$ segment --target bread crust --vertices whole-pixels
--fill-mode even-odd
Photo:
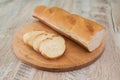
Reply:
[[[89,51],[91,52],[92,51],[98,47],[98,46],[95,48],[91,50],[89,48],[88,44],[97,33],[103,30],[105,30],[105,28],[101,25],[95,22],[88,19],[87,19],[75,14],[71,14],[68,12],[62,9],[57,7],[53,7],[49,8],[47,6],[47,10],[46,8],[42,10],[42,9],[38,8],[36,9],[41,11],[42,12],[38,13],[37,12],[35,9],[33,16],[41,21],[46,24],[53,29],[67,37],[73,40],[84,47],[85,48]],[[52,11],[52,13],[47,13],[47,11],[50,12],[48,11]],[[77,38],[74,37],[78,36],[77,37]],[[75,35],[70,35],[73,34]],[[45,15],[42,15],[43,14]]]

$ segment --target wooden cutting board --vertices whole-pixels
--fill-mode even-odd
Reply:
[[[104,49],[104,42],[102,42],[100,46],[98,47],[100,48],[98,48],[92,52],[91,53],[87,51],[87,50],[83,48],[73,41],[70,40],[65,37],[64,37],[66,41],[66,46],[67,48],[63,56],[59,57],[61,58],[51,60],[49,59],[44,58],[40,53],[38,53],[35,51],[30,47],[25,44],[24,43],[22,39],[23,35],[28,32],[31,31],[44,30],[49,32],[58,34],[58,33],[51,29],[46,25],[42,23],[37,21],[38,22],[34,22],[26,25],[15,34],[13,38],[13,49],[15,54],[19,59],[25,63],[42,70],[53,71],[66,71],[78,69],[82,68],[86,66],[87,66],[95,61],[99,58],[102,53]]]

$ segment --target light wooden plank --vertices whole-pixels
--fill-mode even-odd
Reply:
[[[120,52],[119,54],[120,48],[120,44],[119,39],[120,41],[119,28],[120,25],[119,20],[120,20],[119,13],[119,4],[120,4],[119,0],[111,0],[113,2],[110,2],[110,0],[52,0],[26,0],[0,0],[0,43],[0,80],[14,80],[20,77],[19,75],[18,77],[19,71],[19,70],[22,72],[26,72],[29,73],[26,70],[24,71],[23,70],[29,67],[30,72],[29,76],[33,76],[27,78],[29,79],[33,77],[34,78],[30,80],[119,80],[120,78],[119,73],[120,75],[120,67],[119,69],[120,63]],[[75,13],[76,13],[87,18],[89,18],[105,26],[107,30],[106,37],[106,48],[103,54],[99,60],[98,60],[93,64],[85,68],[78,70],[68,72],[60,73],[47,72],[45,71],[37,70],[28,66],[24,66],[15,56],[13,53],[11,42],[12,42],[12,37],[14,33],[24,25],[31,22],[35,21],[34,17],[33,19],[32,16],[33,10],[36,5],[40,5],[57,6],[63,8],[68,11]],[[21,70],[21,66],[25,68]],[[15,77],[18,76],[17,78]]]
[[[117,31],[120,32],[120,21],[119,23],[120,19],[120,15],[119,17],[120,11],[120,6],[119,8],[120,4],[120,0],[111,0],[110,3],[112,11],[112,15],[111,13],[112,17],[112,18],[115,30],[117,33]]]
[[[112,11],[111,14],[112,12],[111,16],[112,14],[112,19],[114,28],[115,30],[114,34],[114,38],[116,46],[120,48],[120,18],[119,13],[120,15],[120,10],[119,6],[120,4],[120,0],[111,0],[110,3]]]
[[[0,70],[1,74],[0,76],[0,80],[12,80],[14,76],[14,74],[15,76],[22,65],[20,64],[21,62],[17,59],[13,53],[12,47],[11,43],[12,45],[12,37],[13,35],[16,31],[17,30],[22,26],[27,23],[31,21],[33,21],[32,16],[31,18],[32,11],[33,10],[28,8],[31,6],[32,2],[27,2],[20,0],[19,1],[17,0],[11,1],[7,0],[3,0],[1,1],[0,2],[0,23],[1,21],[0,28],[0,39],[1,43],[0,48]],[[30,76],[34,75],[32,74],[28,75]],[[30,13],[31,10],[31,14],[27,14]],[[34,4],[33,6],[35,6]],[[27,9],[29,10],[26,10]]]

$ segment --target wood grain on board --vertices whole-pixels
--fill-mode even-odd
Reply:
[[[21,79],[22,80],[120,80],[120,75],[119,77],[120,71],[120,67],[119,69],[120,63],[120,27],[119,29],[120,22],[119,24],[120,18],[120,11],[119,7],[120,3],[120,0],[0,0],[0,80],[17,80]],[[15,32],[19,30],[24,25],[28,23],[33,22],[37,19],[32,18],[33,10],[34,8],[39,5],[57,6],[63,8],[68,11],[75,13],[82,16],[93,20],[105,26],[107,30],[106,37],[105,51],[104,52],[100,59],[99,59],[93,64],[85,68],[78,70],[67,72],[55,73],[38,70],[24,64],[14,56],[12,48],[12,38]]]

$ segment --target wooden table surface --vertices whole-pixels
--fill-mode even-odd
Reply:
[[[120,0],[0,0],[0,80],[120,80],[120,6]],[[102,56],[96,62],[89,66],[82,69],[77,70],[68,72],[58,72],[60,73],[54,72],[49,72],[35,69],[25,64],[24,64],[19,60],[16,57],[13,53],[14,53],[12,47],[12,38],[15,32],[21,28],[24,25],[28,23],[36,21],[37,20],[32,17],[33,9],[39,5],[57,6],[63,8],[68,11],[72,12],[93,20],[105,26],[107,31],[106,34],[106,45],[105,50]]]

